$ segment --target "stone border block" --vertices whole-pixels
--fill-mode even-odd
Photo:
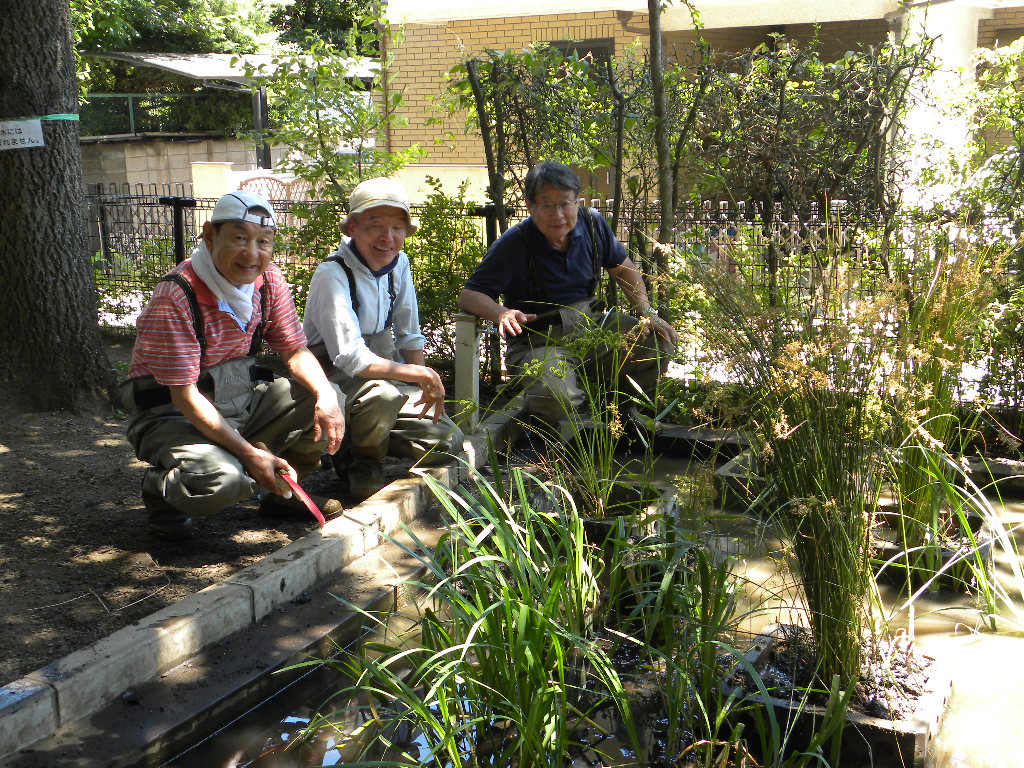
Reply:
[[[26,735],[31,735],[31,740],[35,739],[38,733],[49,733],[57,729],[58,717],[56,692],[52,687],[29,679],[19,679],[0,688],[0,758],[18,750],[26,745]]]
[[[52,687],[56,692],[59,725],[63,726],[95,712],[129,688],[153,678],[227,636],[253,624],[252,590],[238,585],[218,583],[149,616],[140,623],[125,628],[94,644],[62,658],[28,675],[27,680]],[[37,728],[36,735],[45,735],[45,731]]]
[[[365,550],[369,551],[379,546],[381,540],[380,529],[380,519],[375,508],[376,504],[372,502],[364,502],[358,506],[345,512],[343,517],[358,524],[363,532]]]
[[[358,523],[342,516],[328,521],[320,532],[325,545],[318,553],[317,572],[321,580],[331,577],[367,552],[363,528]]]
[[[318,566],[319,551],[327,545],[322,538],[317,536],[308,536],[293,542],[261,560],[256,564],[237,572],[228,578],[225,583],[234,584],[251,589],[253,596],[253,616],[255,621],[259,621],[280,605],[294,599],[317,584],[321,579]]]

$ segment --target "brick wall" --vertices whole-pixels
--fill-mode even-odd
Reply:
[[[531,17],[455,21],[439,25],[412,24],[405,26],[405,39],[395,50],[395,76],[393,87],[403,93],[405,107],[403,111],[410,124],[406,127],[392,130],[391,149],[400,149],[418,142],[429,154],[423,163],[475,165],[484,163],[482,148],[476,136],[464,134],[465,117],[447,118],[441,126],[426,126],[426,120],[439,114],[430,104],[442,94],[447,72],[457,63],[488,48],[500,50],[524,48],[537,41],[548,42],[569,39],[613,38],[617,54],[640,35],[646,37],[647,26],[646,13],[608,12],[550,15]],[[450,131],[456,138],[455,148],[434,143]]]
[[[994,9],[993,19],[984,19],[979,22],[978,37],[978,47],[993,47],[997,44],[1005,45],[1014,41],[1019,35],[1011,35],[1005,34],[1012,30],[1024,30],[1024,7]]]

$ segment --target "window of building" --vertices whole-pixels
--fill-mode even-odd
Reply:
[[[1013,28],[1003,28],[996,31],[994,43],[996,47],[1009,45],[1024,36],[1024,27],[1017,27]]]
[[[549,44],[551,49],[560,51],[565,56],[575,55],[580,58],[590,56],[595,64],[601,64],[611,60],[614,50],[614,42],[612,38],[597,38],[599,39],[554,41]]]

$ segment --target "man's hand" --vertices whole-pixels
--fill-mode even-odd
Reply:
[[[678,333],[669,323],[656,314],[648,314],[644,316],[649,320],[651,329],[674,346],[678,344]]]
[[[316,395],[314,410],[314,440],[326,439],[328,453],[334,454],[340,446],[345,430],[344,415],[338,399],[340,394],[328,380],[320,364],[311,352],[305,347],[301,347],[282,356],[293,378]]]
[[[459,297],[459,306],[461,310],[475,315],[485,320],[491,320],[497,325],[500,336],[504,339],[517,336],[523,332],[522,324],[535,320],[538,315],[525,313],[521,311],[507,308],[499,304],[491,297],[483,293],[463,287]]]
[[[264,444],[257,442],[241,458],[244,466],[249,475],[263,488],[278,495],[284,495],[290,491],[278,478],[279,473],[285,473],[297,480],[297,473],[288,462],[270,452]]]
[[[504,339],[516,336],[523,332],[522,324],[530,322],[536,319],[537,315],[525,313],[519,310],[505,308],[501,308],[496,322],[500,336]]]
[[[332,455],[336,453],[340,446],[345,433],[345,422],[343,413],[333,388],[328,387],[326,393],[318,398],[314,407],[314,440],[318,441],[326,437],[327,442],[326,451]]]
[[[419,400],[414,403],[414,407],[422,406],[419,418],[424,418],[433,413],[431,418],[436,424],[445,413],[444,401],[445,397],[445,390],[440,377],[434,370],[426,366],[418,365],[409,366],[414,369],[414,383],[419,386],[421,393]]]

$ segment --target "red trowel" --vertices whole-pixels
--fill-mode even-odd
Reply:
[[[291,490],[305,506],[308,511],[318,520],[321,527],[325,525],[326,521],[324,516],[310,497],[301,487],[298,482],[285,472],[279,472],[278,474],[287,484]]]
[[[308,495],[301,487],[295,479],[283,471],[278,471],[277,475],[286,483],[288,487],[304,505],[305,507],[318,522],[322,528],[326,523],[326,519],[317,506]],[[252,445],[257,448],[269,452],[269,448],[263,442],[257,442]]]

